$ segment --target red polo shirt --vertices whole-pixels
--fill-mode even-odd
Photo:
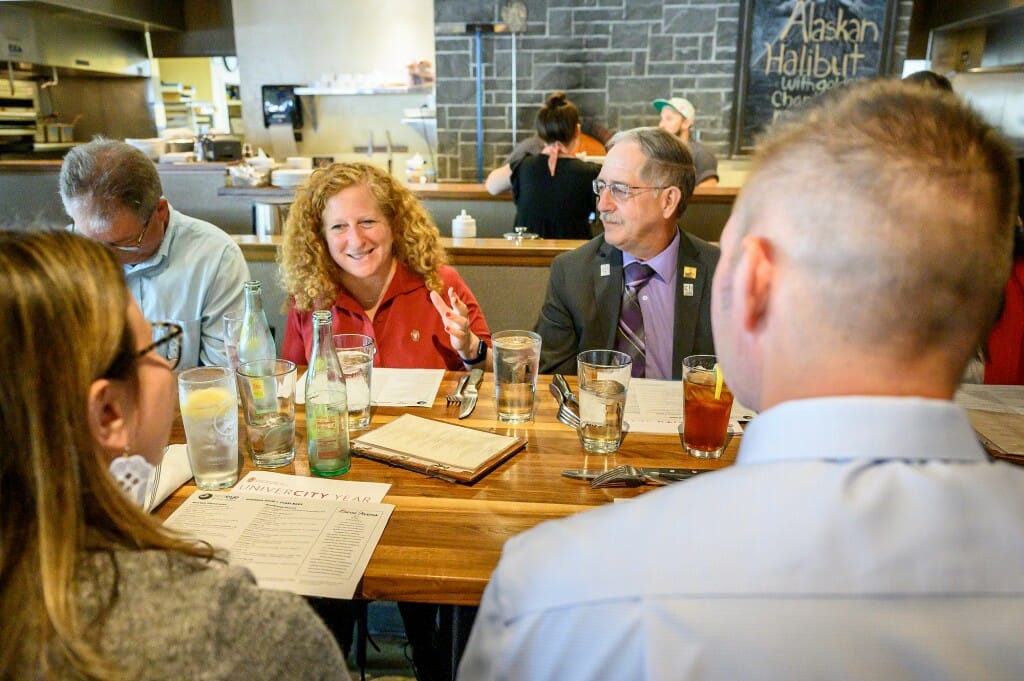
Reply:
[[[334,333],[360,333],[374,338],[377,350],[373,366],[393,368],[440,368],[459,370],[465,368],[462,360],[452,347],[441,318],[431,302],[425,281],[399,262],[395,273],[372,321],[354,298],[344,291],[339,294],[332,306]],[[312,311],[297,311],[292,302],[287,317],[281,358],[307,365],[313,342]],[[490,347],[491,335],[476,299],[453,267],[443,266],[438,270],[446,292],[450,286],[469,309],[470,325],[473,333]]]

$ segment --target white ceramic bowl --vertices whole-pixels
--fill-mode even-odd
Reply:
[[[296,187],[304,183],[312,173],[313,169],[278,168],[272,171],[271,176],[271,184],[278,187]]]

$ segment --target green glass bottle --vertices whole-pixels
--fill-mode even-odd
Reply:
[[[344,378],[334,345],[332,315],[329,310],[318,310],[313,313],[314,342],[310,358],[310,364],[306,375],[305,394],[307,425],[307,447],[310,470],[316,475],[329,477],[340,475],[348,471],[351,465],[347,396]]]

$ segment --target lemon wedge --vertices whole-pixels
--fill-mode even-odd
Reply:
[[[182,414],[191,417],[213,417],[235,406],[236,400],[233,394],[225,388],[220,387],[202,388],[188,394],[188,398],[181,408]]]
[[[714,366],[715,380],[715,394],[714,396],[716,400],[721,399],[721,395],[724,382],[723,375],[719,364],[717,362]]]

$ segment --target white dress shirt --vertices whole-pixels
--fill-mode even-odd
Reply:
[[[157,251],[145,261],[124,267],[127,284],[148,321],[167,321],[179,324],[184,329],[179,370],[200,365],[214,365],[227,366],[223,337],[223,313],[244,310],[244,284],[249,278],[249,270],[239,247],[227,233],[211,224],[170,209],[170,217],[164,237]]]
[[[580,680],[585,679],[1024,679],[1024,468],[988,460],[962,411],[951,402],[913,398],[845,397],[788,402],[764,412],[747,427],[736,465],[644,494],[637,499],[541,525],[508,541],[485,593],[460,669],[460,679]]]

